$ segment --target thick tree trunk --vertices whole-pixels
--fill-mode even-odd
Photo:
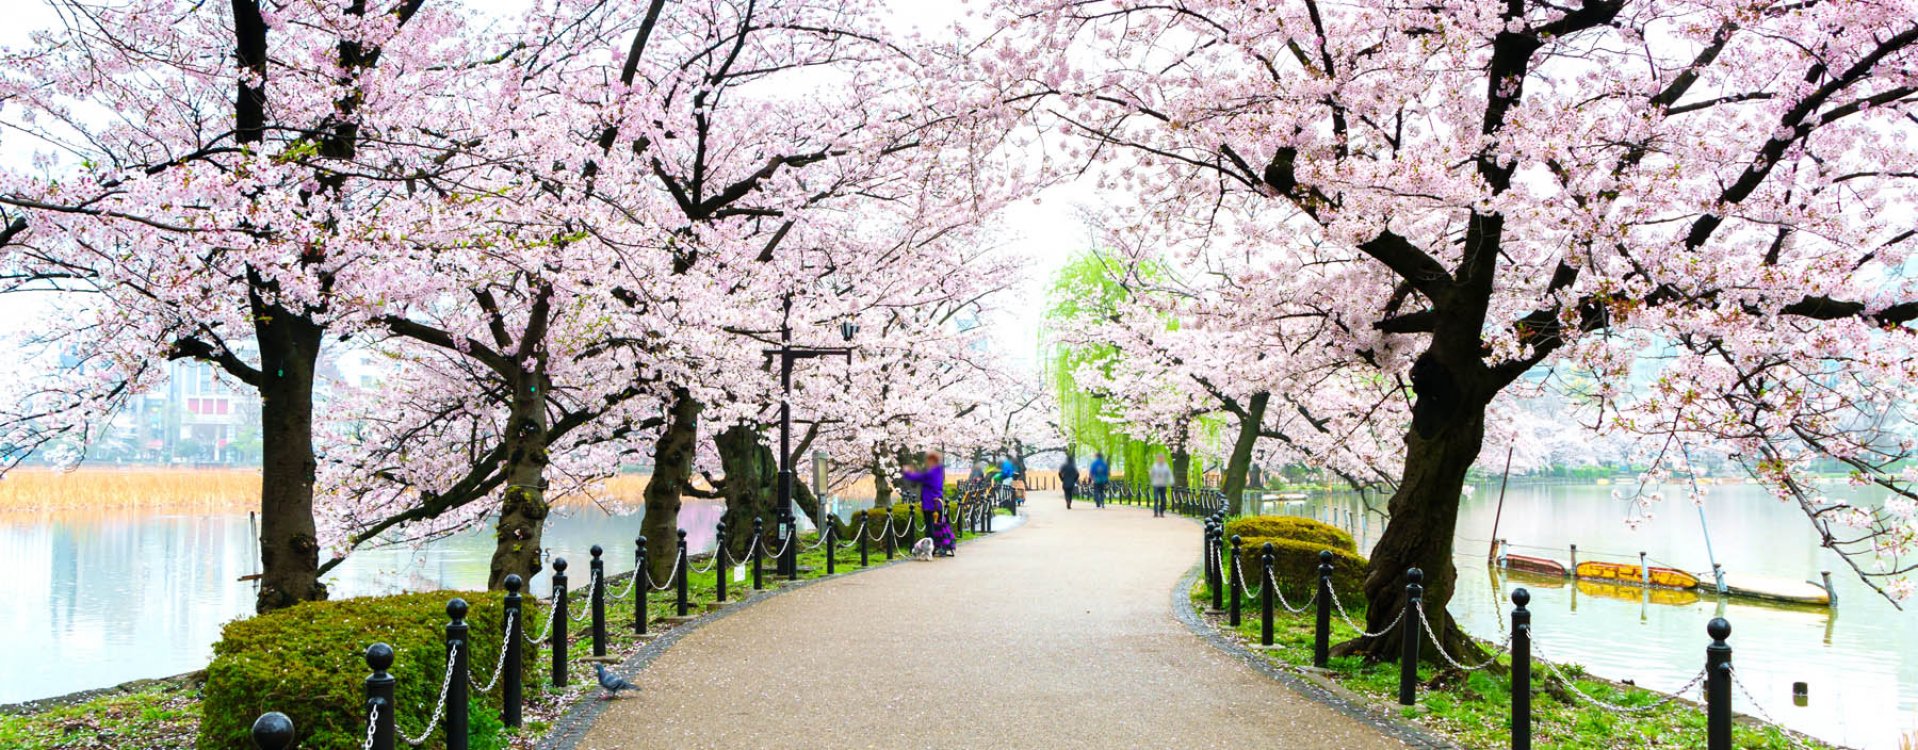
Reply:
[[[654,446],[654,469],[644,493],[645,507],[641,533],[648,539],[648,565],[654,581],[662,586],[674,569],[681,496],[690,479],[698,433],[698,419],[703,407],[684,389],[674,389],[666,424]]]
[[[515,386],[507,428],[506,487],[496,528],[496,548],[492,558],[488,582],[489,589],[500,590],[507,575],[515,574],[529,581],[539,561],[544,521],[550,510],[544,496],[544,470],[549,462],[546,404],[547,385],[537,373],[523,373],[521,383]]]
[[[882,462],[875,458],[870,464],[870,471],[875,484],[875,507],[887,507],[891,505],[893,499],[894,489],[891,478],[885,470]]]
[[[254,297],[255,331],[261,358],[260,374],[262,461],[260,548],[262,572],[255,609],[262,613],[306,601],[326,600],[328,591],[318,578],[318,550],[313,505],[316,464],[313,448],[313,385],[324,328],[306,316]]]
[[[1230,515],[1242,515],[1245,511],[1243,498],[1251,468],[1251,459],[1270,397],[1269,393],[1260,392],[1251,396],[1246,405],[1246,413],[1241,418],[1237,435],[1222,478],[1222,491],[1228,501]]]
[[[1465,477],[1482,449],[1487,401],[1467,394],[1450,374],[1441,370],[1429,352],[1413,370],[1414,387],[1418,394],[1412,427],[1405,436],[1405,463],[1400,484],[1388,503],[1389,522],[1371,556],[1363,591],[1369,605],[1366,630],[1377,633],[1398,619],[1406,599],[1407,570],[1417,568],[1423,572],[1423,609],[1434,633],[1440,633],[1447,651],[1455,656],[1479,654],[1445,611],[1458,577],[1453,561],[1453,538]],[[1366,653],[1375,660],[1394,661],[1401,654],[1402,634],[1413,633],[1425,638],[1414,613],[1406,612],[1404,621],[1379,636],[1341,643],[1339,653]],[[1429,638],[1421,646],[1422,660],[1438,661]]]
[[[724,480],[720,488],[726,506],[722,519],[726,526],[730,539],[729,552],[735,556],[743,555],[750,546],[750,533],[756,517],[762,521],[762,527],[769,536],[777,525],[777,510],[773,507],[777,488],[777,468],[773,451],[765,445],[758,430],[748,425],[735,425],[717,434],[713,439],[721,461]]]

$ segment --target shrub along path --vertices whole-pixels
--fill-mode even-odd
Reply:
[[[1198,535],[1190,521],[1117,506],[1098,511],[1086,502],[1067,512],[1058,493],[1033,493],[1024,528],[963,546],[957,558],[907,562],[790,591],[693,631],[631,678],[644,691],[610,705],[582,740],[579,748],[958,748],[1269,747],[1346,749],[1404,747],[1384,733],[1331,707],[1309,700],[1199,639],[1172,615],[1173,589],[1198,557]]]

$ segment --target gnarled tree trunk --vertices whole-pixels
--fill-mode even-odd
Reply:
[[[262,613],[302,602],[327,599],[328,591],[318,578],[318,545],[313,511],[316,462],[313,447],[313,385],[324,328],[304,315],[266,301],[256,294],[251,298],[262,365],[259,372],[261,404],[262,471],[260,531],[261,576],[255,609]]]
[[[644,492],[644,516],[642,522],[642,534],[648,541],[648,567],[653,580],[662,585],[673,572],[676,554],[678,519],[682,495],[690,479],[698,433],[698,419],[703,406],[683,389],[674,389],[665,425],[654,446],[654,470]]]
[[[543,533],[543,523],[550,510],[544,494],[544,470],[549,462],[546,401],[547,385],[538,373],[522,373],[521,382],[515,384],[507,427],[506,487],[496,528],[496,547],[490,565],[488,589],[501,589],[506,576],[513,573],[528,581],[538,563]]]
[[[729,532],[729,553],[737,558],[748,550],[755,518],[761,520],[761,527],[769,536],[775,530],[778,520],[774,502],[777,489],[777,468],[773,451],[763,443],[759,429],[746,425],[734,425],[716,435],[713,439],[720,458],[724,478],[719,487],[726,506],[722,520]]]
[[[1440,634],[1447,652],[1456,655],[1481,653],[1450,618],[1445,608],[1453,593],[1458,573],[1453,563],[1453,538],[1465,477],[1482,450],[1488,397],[1476,395],[1441,364],[1429,350],[1411,370],[1417,399],[1413,408],[1413,422],[1405,437],[1406,453],[1401,482],[1388,504],[1390,520],[1372,553],[1363,590],[1368,603],[1366,630],[1376,633],[1397,620],[1406,603],[1407,570],[1417,567],[1423,574],[1423,610],[1434,632]],[[1377,636],[1340,644],[1338,653],[1365,653],[1375,660],[1392,661],[1399,658],[1403,634],[1413,633],[1425,638],[1413,612],[1406,612],[1404,622]],[[1421,660],[1438,661],[1429,639],[1421,644]]]
[[[1241,417],[1236,437],[1222,479],[1222,492],[1226,497],[1231,515],[1242,515],[1245,511],[1243,496],[1248,483],[1248,476],[1252,468],[1251,459],[1270,397],[1268,392],[1259,392],[1251,396],[1247,402],[1245,412]]]

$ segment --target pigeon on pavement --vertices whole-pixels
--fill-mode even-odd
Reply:
[[[638,690],[638,686],[634,685],[610,671],[602,664],[594,664],[597,673],[599,685],[606,691],[603,698],[615,697],[621,690]]]

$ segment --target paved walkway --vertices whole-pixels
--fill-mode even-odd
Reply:
[[[632,680],[644,687],[640,696],[612,702],[578,747],[599,750],[805,748],[1396,748],[1404,746],[1342,713],[1302,697],[1194,636],[1171,612],[1172,590],[1197,558],[1197,533],[1191,522],[1118,506],[1096,511],[1086,502],[1067,512],[1057,493],[1034,493],[1025,527],[962,546],[956,558],[908,563],[804,587],[709,623],[672,646]]]

